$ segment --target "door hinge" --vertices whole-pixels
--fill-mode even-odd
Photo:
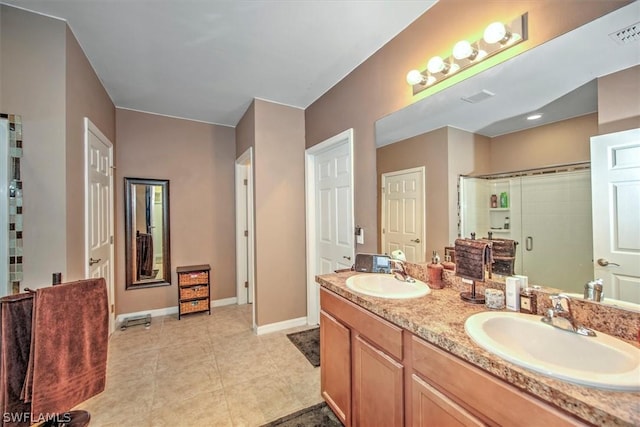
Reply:
[[[248,181],[249,180],[245,179],[244,178],[243,183],[246,187],[248,185]]]
[[[114,242],[114,237],[112,236],[110,236],[110,244],[113,244]]]
[[[244,287],[247,288],[248,288],[248,281],[245,281],[244,283]]]
[[[111,309],[110,307],[111,313],[113,313],[115,312],[115,308],[114,304],[111,304]]]
[[[386,232],[385,228],[382,229],[382,234],[385,234]]]
[[[244,232],[244,236],[247,237],[248,237],[249,233],[248,234],[248,230],[245,230]]]

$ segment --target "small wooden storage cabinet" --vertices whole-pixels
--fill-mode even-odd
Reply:
[[[192,266],[185,266],[177,267],[176,271],[178,276],[179,320],[182,315],[203,312],[211,313],[210,306],[210,271],[211,269],[209,265],[196,265]]]

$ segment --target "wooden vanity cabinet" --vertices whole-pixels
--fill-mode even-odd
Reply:
[[[321,311],[320,315],[321,327],[321,392],[323,397],[345,426],[372,426],[399,427],[404,425],[404,407],[402,349],[403,330],[387,321],[328,291],[321,289]]]
[[[528,394],[438,347],[389,322],[334,293],[322,288],[320,294],[321,310],[320,316],[321,334],[321,391],[323,397],[345,426],[377,426],[392,427],[405,425],[418,427],[479,426],[585,426],[581,421],[547,403]]]
[[[413,400],[413,426],[455,425],[554,426],[585,426],[580,421],[546,403],[487,373],[416,336],[411,336],[413,377],[415,381]],[[428,408],[432,403],[439,408],[429,413],[429,409],[423,409],[415,406],[422,405]],[[442,412],[446,412],[446,417],[451,423],[441,421]],[[421,397],[415,396],[416,387]]]

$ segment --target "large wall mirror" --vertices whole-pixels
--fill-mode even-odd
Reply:
[[[169,180],[162,180],[131,178],[124,178],[125,186],[125,252],[126,274],[126,289],[133,289],[158,286],[166,286],[171,284],[170,239],[169,204]]]
[[[544,124],[556,124],[591,115],[598,110],[598,83],[593,76],[607,76],[638,66],[638,53],[626,48],[612,49],[606,35],[634,21],[623,8],[562,36],[556,38],[380,119],[376,123],[376,142],[379,158],[395,156],[389,164],[398,165],[397,169],[422,166],[416,163],[422,153],[427,152],[426,142],[433,142],[434,138],[412,140],[426,143],[421,146],[411,145],[412,152],[399,148],[392,152],[392,146],[411,138],[434,133],[441,129],[458,129],[492,139]],[[440,156],[426,161],[426,171],[435,169],[445,159],[449,168],[458,166],[460,162],[469,161],[458,168],[459,174],[470,174],[477,177],[464,179],[460,186],[463,198],[460,202],[460,224],[456,224],[457,214],[453,201],[457,189],[454,174],[447,175],[435,185],[427,180],[427,203],[449,204],[445,212],[449,217],[449,225],[444,223],[445,217],[436,224],[429,224],[426,235],[427,246],[444,246],[431,244],[438,227],[448,228],[450,240],[457,234],[456,225],[461,226],[461,234],[468,238],[471,231],[484,238],[490,230],[495,238],[511,238],[518,241],[517,271],[530,276],[530,283],[554,287],[581,296],[585,282],[601,276],[594,272],[594,260],[599,259],[592,251],[591,200],[603,200],[607,197],[590,186],[591,170],[587,161],[584,165],[566,165],[572,162],[586,161],[590,158],[561,157],[560,149],[542,156],[544,163],[535,159],[535,152],[524,150],[516,153],[517,147],[511,147],[509,152],[519,159],[515,168],[507,162],[502,163],[501,152],[496,148],[486,169],[473,170],[473,165],[483,164],[466,152],[457,151],[449,145],[449,158]],[[511,198],[507,208],[491,208],[491,195],[507,192]],[[467,98],[485,91],[493,95],[478,103],[471,103]],[[522,169],[531,167],[547,169],[536,175],[524,175]],[[543,120],[536,122],[525,120],[531,112],[543,113]],[[560,135],[544,134],[560,148],[563,142]],[[627,308],[640,309],[634,298],[630,304],[616,303]],[[605,298],[620,298],[605,289]],[[563,208],[561,214],[551,217],[557,208]],[[536,198],[544,194],[546,206]],[[557,251],[563,247],[559,243],[571,245],[569,249]],[[510,219],[510,227],[505,229],[506,216]],[[545,256],[533,259],[535,252]],[[560,199],[550,201],[551,194]],[[526,160],[531,160],[534,166],[528,166]],[[576,46],[581,52],[574,56]],[[448,192],[439,191],[445,185]],[[561,83],[549,86],[550,81]],[[557,168],[558,164],[571,167]]]

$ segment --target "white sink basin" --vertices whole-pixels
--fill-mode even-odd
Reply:
[[[405,282],[397,279],[394,275],[388,274],[366,273],[349,277],[346,281],[347,287],[352,290],[366,295],[384,298],[395,299],[404,299],[420,297],[429,294],[431,291],[427,284],[418,280],[414,282]]]
[[[486,350],[508,361],[541,374],[581,385],[611,390],[630,391],[640,391],[640,350],[632,345],[614,337],[597,331],[597,337],[588,337],[562,330],[541,322],[541,317],[519,313],[495,312],[483,312],[469,317],[465,323],[465,331],[477,344]]]

